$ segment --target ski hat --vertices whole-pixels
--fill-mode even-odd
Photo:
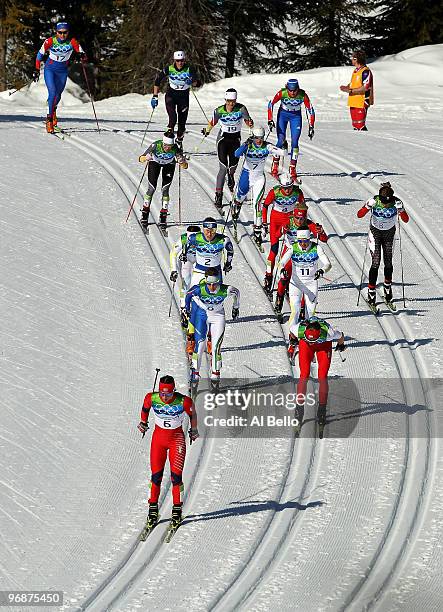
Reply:
[[[160,378],[159,387],[159,394],[163,394],[171,395],[174,393],[175,389],[175,381],[173,377],[168,375],[167,375]]]
[[[220,283],[221,281],[219,271],[215,268],[208,268],[205,273],[205,279],[207,284],[214,283]]]
[[[379,197],[382,203],[386,204],[394,201],[394,191],[391,186],[390,182],[385,182],[387,183],[381,183],[381,185],[379,191]]]
[[[234,88],[230,88],[226,90],[225,96],[225,100],[237,100],[237,92]]]
[[[299,88],[299,84],[298,80],[294,78],[295,79],[289,79],[286,84],[286,89],[290,91],[297,91]]]
[[[200,232],[200,226],[196,225],[189,225],[186,230],[187,233],[189,234],[196,233]]]
[[[56,25],[56,31],[63,30],[69,30],[69,24],[66,22],[58,22]]]
[[[183,60],[185,59],[185,55],[184,51],[179,50],[174,52],[173,57],[174,60]]]
[[[297,218],[298,219],[302,219],[306,218],[307,214],[307,207],[302,207],[302,205],[299,205],[293,212],[293,217]]]
[[[321,334],[321,328],[320,324],[316,321],[315,322],[309,323],[306,327],[304,334],[304,338],[309,342],[316,342],[319,338]]]
[[[291,176],[286,172],[282,172],[279,177],[279,181],[281,186],[286,188],[289,187],[293,186],[293,180]]]
[[[263,139],[265,134],[265,130],[263,126],[259,125],[255,126],[254,126],[252,130],[252,135],[257,138],[261,138]]]
[[[311,233],[309,229],[307,228],[297,229],[297,240],[300,241],[306,241],[306,240],[310,241],[311,239]]]
[[[162,138],[163,145],[164,144],[169,145],[173,145],[175,142],[174,137],[169,135],[165,133]]]

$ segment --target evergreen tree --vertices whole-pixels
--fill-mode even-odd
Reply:
[[[443,43],[443,2],[424,2],[420,0],[392,0],[388,3],[384,0],[379,0],[375,3],[376,13],[368,22],[366,29],[371,38],[369,49],[373,55],[383,55],[397,53],[405,49],[423,45]]]

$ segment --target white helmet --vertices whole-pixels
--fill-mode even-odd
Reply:
[[[287,188],[293,186],[293,180],[289,173],[285,172],[282,172],[279,176],[279,181],[281,186]]]
[[[173,57],[174,60],[183,60],[185,59],[185,55],[184,51],[179,50],[174,52]]]
[[[265,130],[263,126],[259,125],[255,126],[254,126],[252,130],[252,135],[257,138],[261,138],[263,139],[265,134]]]
[[[297,232],[297,240],[311,240],[311,233],[309,229],[298,229]]]
[[[163,144],[169,145],[173,145],[175,142],[174,138],[175,137],[164,134],[162,140]]]

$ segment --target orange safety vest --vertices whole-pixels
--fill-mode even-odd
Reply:
[[[350,89],[356,89],[362,87],[363,84],[362,79],[362,74],[365,69],[369,70],[367,66],[363,66],[352,73],[350,85]],[[348,106],[356,108],[364,108],[365,104],[365,100],[367,97],[365,93],[361,94],[357,94],[353,95],[349,94],[348,99]],[[370,88],[368,101],[370,105],[374,105],[373,84]]]

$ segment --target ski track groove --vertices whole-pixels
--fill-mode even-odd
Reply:
[[[310,484],[315,489],[315,479],[318,475],[317,448],[317,439],[299,440],[296,446],[294,437],[292,438],[289,458],[287,462],[287,469],[281,483],[278,501],[280,503],[284,497],[291,497],[287,490],[287,483],[296,482],[295,490],[297,498],[303,499]],[[286,536],[286,532],[280,534],[278,543],[273,542],[274,538],[274,531],[278,529],[281,522],[289,523],[290,529],[303,513],[299,510],[294,512],[292,517],[284,521],[283,512],[274,512],[259,532],[255,540],[251,545],[249,554],[245,565],[239,567],[238,571],[233,575],[227,588],[221,595],[211,602],[210,609],[217,607],[219,600],[224,599],[226,592],[229,592],[243,573],[246,567],[250,565],[257,551],[269,554],[267,550],[269,540],[273,543],[270,549],[271,560],[275,557],[281,544]],[[261,271],[257,273],[257,265],[253,268],[240,243],[236,243],[233,239],[231,230],[227,225],[226,228],[230,234],[234,244],[242,253],[261,289]],[[211,189],[208,183],[197,179],[202,177],[190,169],[189,174],[207,195],[212,204]],[[301,483],[295,477],[299,463],[307,467]],[[205,167],[194,160],[193,164],[198,165],[200,169],[212,182],[213,176]],[[112,130],[138,143],[139,139],[121,130]],[[294,461],[295,446],[303,452],[302,461]],[[258,252],[255,246],[248,242],[249,253],[256,257]],[[267,300],[263,292],[263,298]],[[307,450],[303,446],[308,446]]]

